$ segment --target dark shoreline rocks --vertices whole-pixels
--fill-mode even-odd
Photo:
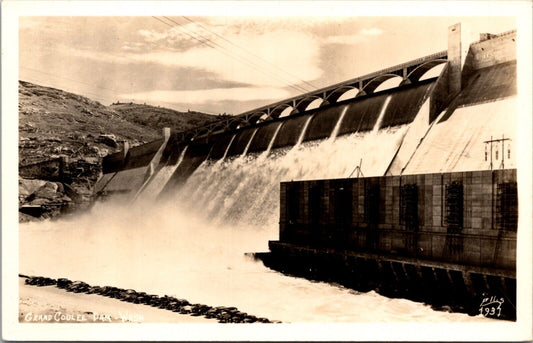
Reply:
[[[219,323],[281,323],[278,321],[272,321],[266,318],[258,317],[240,311],[235,307],[230,307],[222,306],[214,307],[203,304],[192,304],[188,301],[184,299],[180,299],[166,295],[162,296],[146,294],[145,292],[138,292],[132,289],[123,289],[111,286],[92,286],[82,281],[72,281],[66,278],[52,279],[47,277],[33,276],[28,276],[19,274],[19,277],[25,278],[25,284],[41,287],[46,286],[55,286],[68,292],[92,294],[97,294],[124,301],[138,304],[142,304],[183,314],[188,314],[192,316],[201,316],[208,318],[217,319]]]
[[[38,221],[75,213],[90,209],[93,204],[92,185],[87,181],[88,185],[76,183],[69,184],[64,181],[53,181],[37,179],[31,179],[19,178],[19,222]]]

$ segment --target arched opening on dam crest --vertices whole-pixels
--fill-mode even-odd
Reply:
[[[378,93],[378,92],[390,89],[396,88],[402,83],[403,79],[401,76],[393,76],[382,82],[373,90],[373,92]],[[365,88],[361,89],[364,93],[365,89]]]

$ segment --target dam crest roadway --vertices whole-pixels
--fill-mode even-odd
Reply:
[[[193,140],[210,135],[250,126],[266,121],[278,119],[288,108],[292,109],[288,116],[292,116],[306,112],[309,105],[318,99],[322,101],[319,107],[322,107],[336,103],[343,94],[353,89],[359,90],[355,98],[370,95],[382,84],[388,80],[397,77],[402,77],[399,86],[417,83],[426,72],[439,65],[447,62],[448,51],[444,50],[427,56],[422,57],[397,65],[348,80],[316,90],[248,111],[226,119],[178,133],[182,140]]]

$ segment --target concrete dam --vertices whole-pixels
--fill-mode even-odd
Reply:
[[[250,111],[223,121],[186,132],[164,130],[162,139],[104,157],[102,177],[95,186],[96,195],[117,197],[131,204],[157,203],[176,204],[180,211],[218,225],[274,230],[276,234],[269,237],[270,253],[257,254],[266,265],[289,274],[337,282],[359,290],[377,289],[381,294],[411,298],[433,304],[454,306],[453,310],[484,315],[496,305],[484,299],[503,299],[499,314],[513,320],[516,292],[516,250],[517,208],[515,143],[517,138],[516,31],[482,35],[477,42],[462,42],[461,26],[449,27],[448,50]],[[397,87],[379,92],[379,84],[395,77],[402,79]],[[423,74],[437,65],[445,65],[438,77],[423,79]],[[339,101],[343,93],[355,89],[359,92],[354,98]],[[322,101],[320,107],[307,109],[317,99]]]

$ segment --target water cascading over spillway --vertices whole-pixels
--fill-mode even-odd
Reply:
[[[277,127],[275,132],[271,139],[265,152],[263,153],[262,154],[263,157],[267,157],[271,150],[274,142],[277,136],[282,125],[281,122]]]
[[[332,140],[335,140],[339,132],[341,124],[346,113],[348,106],[344,106],[341,113],[339,118],[330,136],[331,141]]]
[[[400,87],[380,92],[366,92],[359,97],[339,102],[331,101],[337,94],[321,107],[303,112],[294,111],[286,118],[271,119],[277,115],[276,107],[267,106],[268,121],[251,124],[260,112],[252,111],[240,116],[238,129],[217,131],[196,138],[185,145],[177,134],[161,155],[162,165],[120,165],[129,158],[112,158],[100,190],[112,192],[128,191],[143,183],[153,167],[156,172],[133,202],[125,206],[111,201],[99,203],[87,214],[53,221],[19,224],[19,273],[83,281],[95,285],[108,285],[161,295],[169,295],[212,306],[234,306],[243,312],[286,322],[441,322],[491,321],[487,318],[471,317],[464,314],[434,311],[428,306],[403,299],[389,299],[374,292],[360,293],[335,285],[283,275],[245,257],[243,253],[266,251],[268,240],[278,240],[280,181],[343,178],[353,175],[374,176],[480,170],[501,167],[505,150],[505,168],[516,166],[517,138],[515,127],[519,106],[516,96],[516,54],[515,35],[491,36],[473,45],[466,56],[457,55],[456,45],[451,45],[445,58],[449,61],[437,79],[422,79],[416,74],[439,60],[402,69],[402,75],[408,77]],[[510,139],[493,157],[485,143],[494,138]],[[454,29],[450,43],[462,43],[453,39],[462,31]],[[462,56],[468,62],[462,67]],[[290,100],[280,102],[289,106]],[[325,90],[320,96],[327,99]]]
[[[166,165],[161,168],[143,189],[141,189],[135,198],[135,202],[141,196],[143,202],[150,201],[154,201],[172,175],[182,162],[187,151],[188,146],[185,146],[180,154],[179,158],[176,164],[172,165]]]
[[[372,133],[375,133],[380,129],[383,118],[384,115],[391,98],[390,96],[388,97],[387,97],[384,103],[378,118],[372,130]]]
[[[300,134],[297,142],[295,146],[295,148],[297,148],[302,144],[304,136],[305,136],[308,126],[312,118],[310,115],[305,122],[305,123],[302,130]]]
[[[279,181],[346,177],[363,159],[362,170],[365,176],[383,175],[395,153],[410,123],[381,128],[391,100],[390,96],[370,98],[365,120],[353,121],[353,107],[342,105],[326,114],[337,120],[322,127],[312,120],[316,114],[296,118],[298,129],[289,140],[283,127],[296,122],[273,123],[271,127],[261,130],[252,128],[240,136],[226,136],[224,146],[218,146],[217,159],[206,158],[186,180],[175,184],[162,199],[154,200],[172,174],[194,159],[193,148],[189,146],[176,153],[176,163],[163,166],[129,207],[114,206],[112,202],[97,204],[89,214],[54,222],[22,224],[20,232],[20,273],[32,275],[43,275],[54,278],[65,277],[97,285],[109,285],[162,295],[166,294],[209,305],[235,306],[248,313],[286,322],[342,322],[480,320],[461,314],[437,312],[422,304],[400,299],[389,299],[372,292],[362,294],[340,287],[282,275],[244,257],[245,252],[266,251],[268,240],[278,239],[279,199]],[[259,136],[255,146],[265,146],[266,150],[249,150]],[[361,128],[357,132],[345,133],[347,126]],[[288,142],[292,145],[279,146],[280,142]],[[320,136],[318,140],[305,139]]]
[[[242,157],[246,156],[246,155],[251,144],[258,130],[259,129],[255,129],[252,134],[242,154]]]
[[[275,235],[279,210],[279,185],[280,181],[326,178],[346,178],[362,158],[364,165],[363,171],[366,176],[383,175],[405,132],[407,125],[389,128],[378,129],[391,97],[388,96],[379,110],[379,114],[373,130],[337,137],[344,117],[347,111],[347,106],[340,107],[338,118],[329,137],[318,141],[301,142],[311,120],[309,117],[299,135],[297,146],[271,150],[269,157],[265,159],[265,153],[246,153],[221,162],[206,161],[192,174],[184,185],[175,191],[171,203],[185,213],[193,213],[199,209],[198,215],[211,220],[217,225],[229,224],[236,225],[252,225],[260,229],[267,229]],[[271,147],[281,127],[279,124],[270,140],[269,147]],[[249,147],[256,130],[247,145]],[[178,199],[189,199],[185,202]]]
[[[233,142],[236,136],[235,134],[234,134],[231,139],[229,143],[224,152],[224,154],[220,160],[221,162],[224,161]]]

